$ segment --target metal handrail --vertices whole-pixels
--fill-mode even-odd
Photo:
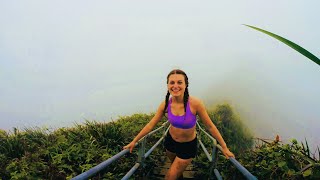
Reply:
[[[163,128],[167,125],[168,121],[163,123],[160,127],[150,132],[140,139],[134,146],[140,145],[139,150],[138,158],[138,162],[132,167],[122,179],[122,180],[126,180],[130,178],[137,169],[144,163],[144,159],[148,157],[151,153],[163,140],[165,136],[169,130],[170,126],[165,130],[161,138],[145,153],[145,148],[146,138],[151,135],[157,132]],[[125,149],[103,162],[83,173],[71,179],[74,180],[79,180],[88,179],[104,169],[112,163],[129,152],[129,149]],[[212,172],[213,166],[216,165],[217,152],[216,149],[219,149],[222,153],[222,148],[217,142],[215,138],[214,138],[201,127],[197,121],[198,128],[208,137],[213,141],[212,155],[210,155],[201,140],[200,132],[198,139],[199,143],[206,155],[211,164],[210,171],[210,175]],[[247,179],[252,180],[256,180],[258,179],[254,176],[245,168],[233,157],[228,158],[234,165]],[[213,172],[216,175],[217,179],[222,179],[221,175],[217,169],[214,169]]]
[[[125,149],[105,161],[90,169],[71,179],[74,180],[79,180],[88,179],[93,176],[97,174],[98,172],[102,171],[108,166],[115,161],[129,152],[129,149]],[[160,127],[147,134],[138,141],[135,145],[136,146],[142,143],[143,144],[144,144],[147,137],[153,134],[163,128],[167,125],[168,121],[164,123],[160,126]],[[149,156],[149,155],[160,143],[164,138],[165,135],[169,129],[169,127],[168,127],[162,136],[154,146],[150,148],[148,152],[144,154],[143,155],[143,159]],[[130,178],[130,177],[137,169],[141,164],[141,162],[137,162],[122,179],[124,180]]]
[[[202,142],[200,136],[198,140],[200,145],[205,153],[209,161],[213,163],[211,163],[210,171],[211,173],[211,169],[215,167],[212,166],[215,165],[216,153],[216,149],[219,149],[222,153],[222,147],[218,144],[217,143],[216,139],[214,138],[209,134],[200,126],[198,122],[197,121],[197,125],[200,130],[213,141],[213,151],[211,157],[210,155]],[[229,157],[229,159],[234,165],[247,179],[252,180],[256,180],[258,179],[254,176],[244,167],[233,157]],[[214,169],[214,173],[218,179],[221,179],[221,176],[218,170],[216,169]]]
[[[164,137],[168,131],[169,129],[169,127],[168,127],[161,138],[157,141],[153,147],[151,147],[149,151],[143,155],[142,154],[143,158],[143,160],[144,159],[149,156],[149,155],[159,144],[164,138]],[[138,163],[135,164],[127,173],[121,180],[126,180],[130,178],[133,173],[137,170],[140,165],[139,161]],[[142,158],[138,158],[138,159],[142,159]],[[139,156],[141,156],[140,153]],[[143,163],[142,161],[141,163]]]

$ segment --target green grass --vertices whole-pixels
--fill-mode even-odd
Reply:
[[[69,128],[60,128],[50,132],[46,129],[34,128],[20,130],[16,129],[11,133],[1,130],[0,133],[0,176],[3,179],[69,179],[91,168],[116,154],[121,151],[123,146],[130,142],[152,117],[155,114],[134,114],[130,116],[119,117],[117,120],[106,123],[93,121],[87,121],[82,124],[77,124]],[[281,144],[265,145],[258,148],[253,148],[253,134],[248,130],[239,117],[235,115],[231,107],[227,104],[222,104],[217,106],[214,110],[207,112],[220,131],[231,150],[234,152],[237,158],[246,168],[260,179],[267,177],[278,179],[277,177],[311,178],[319,177],[319,160],[315,159],[309,151],[307,141],[302,146],[293,141],[292,144]],[[104,174],[98,175],[93,179],[105,178],[106,179],[120,179],[127,173],[137,160],[137,147],[132,154],[128,154],[118,160],[107,168]],[[220,153],[218,164],[218,168],[226,179],[239,178],[243,177]],[[138,172],[134,174],[134,178],[138,178],[140,173],[145,173],[153,168],[163,154],[164,150],[162,146],[159,147],[146,160],[146,167]],[[198,171],[197,177],[204,178],[208,176],[208,161],[200,149],[199,153],[194,163]],[[161,135],[161,132],[147,139],[147,150],[156,142]],[[211,141],[203,136],[202,141],[209,147],[212,145]],[[167,120],[163,119],[158,125],[158,127]],[[309,167],[302,171],[303,167]]]

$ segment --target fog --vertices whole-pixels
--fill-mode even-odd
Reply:
[[[180,68],[186,71],[190,80],[190,94],[201,98],[208,107],[225,102],[230,103],[242,120],[247,124],[257,137],[272,138],[277,134],[285,141],[295,138],[299,140],[306,138],[313,148],[319,144],[320,90],[320,67],[316,64],[284,44],[259,32],[242,25],[247,24],[262,28],[282,36],[300,45],[319,57],[320,25],[311,20],[319,17],[318,8],[320,3],[314,0],[306,2],[298,1],[276,1],[260,2],[247,0],[239,2],[201,1],[100,1],[93,2],[85,1],[56,1],[52,2],[34,1],[0,1],[0,129],[10,130],[14,127],[21,128],[38,126],[51,128],[68,127],[86,120],[109,121],[125,115],[154,112],[166,94],[166,74],[174,68]]]

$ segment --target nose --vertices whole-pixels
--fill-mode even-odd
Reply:
[[[179,87],[178,86],[178,84],[176,83],[172,86],[175,88]]]

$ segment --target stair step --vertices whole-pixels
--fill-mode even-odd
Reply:
[[[168,170],[169,169],[164,168],[162,169],[154,169],[152,173],[152,175],[162,176],[164,177]],[[185,170],[183,173],[183,177],[188,178],[193,178],[195,174],[196,171],[190,170]]]

